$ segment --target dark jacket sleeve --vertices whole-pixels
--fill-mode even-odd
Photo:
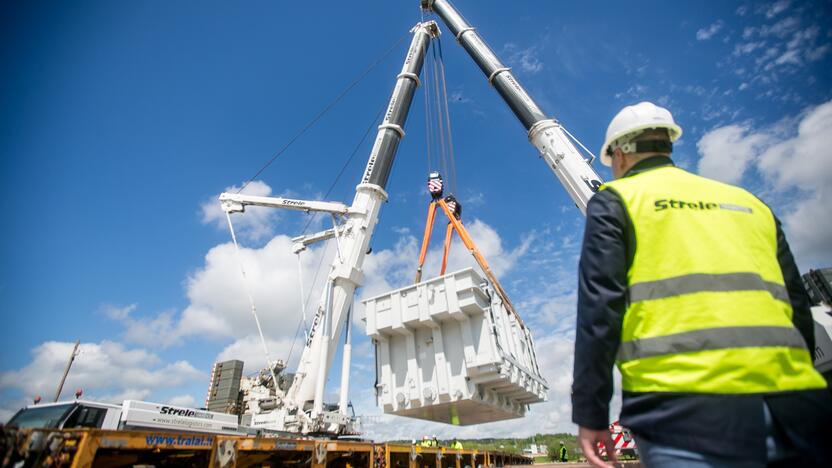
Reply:
[[[626,307],[627,284],[626,277],[632,247],[628,249],[627,240],[630,235],[628,216],[619,198],[612,190],[604,190],[595,194],[588,204],[586,225],[579,267],[578,302],[572,394],[572,421],[580,426],[596,430],[607,429],[609,422],[609,404],[613,391],[612,369],[619,344],[622,320]]]
[[[811,311],[811,302],[792,254],[779,220],[775,216],[775,221],[777,229],[777,257],[783,276],[793,311],[793,323],[805,340],[810,353],[814,353],[815,346],[814,327]]]

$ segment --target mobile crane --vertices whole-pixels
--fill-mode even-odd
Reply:
[[[291,384],[285,392],[274,383],[275,400],[262,412],[254,413],[251,424],[257,428],[300,433],[324,433],[337,434],[353,432],[352,420],[347,414],[347,395],[349,383],[349,353],[345,351],[338,409],[324,405],[324,391],[328,373],[336,353],[335,343],[346,325],[347,338],[350,333],[350,311],[355,290],[363,281],[362,267],[379,214],[381,205],[388,197],[385,188],[399,145],[405,134],[403,129],[415,91],[420,83],[419,77],[430,40],[440,35],[437,24],[432,21],[418,24],[412,29],[413,37],[401,71],[397,77],[395,86],[353,201],[349,206],[340,203],[309,201],[281,198],[257,197],[236,193],[224,193],[219,197],[226,214],[244,211],[246,206],[259,206],[327,213],[332,216],[334,226],[330,230],[293,239],[299,251],[312,242],[335,239],[338,252],[331,264],[320,303],[315,314],[298,367]],[[275,370],[282,371],[282,363],[278,363]]]
[[[379,214],[380,206],[387,198],[385,188],[399,144],[404,136],[404,126],[419,79],[429,42],[441,34],[435,21],[416,24],[412,31],[414,35],[390,100],[352,204],[250,196],[238,193],[224,193],[219,197],[226,214],[244,211],[246,206],[260,206],[327,213],[332,216],[333,228],[322,232],[295,238],[295,252],[301,251],[314,242],[335,239],[337,248],[320,302],[315,314],[297,370],[285,390],[278,385],[274,374],[283,370],[283,362],[270,363],[275,397],[262,405],[262,411],[255,410],[252,420],[253,427],[288,432],[342,434],[354,431],[354,420],[347,415],[347,395],[349,383],[349,361],[350,311],[355,290],[363,281],[362,266]],[[529,140],[581,212],[585,213],[588,201],[604,182],[591,166],[595,156],[586,159],[576,146],[577,142],[590,157],[592,155],[557,120],[547,117],[518,81],[509,67],[505,66],[477,32],[460,14],[448,0],[419,0],[422,10],[437,15],[475,62],[527,131]],[[343,355],[340,401],[337,407],[324,404],[323,398],[326,379],[336,352],[335,342],[346,326],[347,341]]]
[[[333,228],[322,232],[294,238],[296,252],[315,242],[335,238],[338,252],[332,262],[320,303],[315,313],[298,368],[289,387],[284,391],[277,384],[276,374],[283,370],[283,362],[270,362],[275,398],[261,403],[262,411],[255,409],[251,424],[256,428],[302,433],[320,433],[341,434],[354,431],[353,421],[347,414],[347,401],[349,365],[349,344],[345,348],[338,408],[323,404],[325,383],[336,352],[335,342],[346,326],[346,337],[350,335],[349,314],[355,289],[363,282],[362,266],[378,217],[381,204],[388,198],[385,188],[399,144],[404,136],[404,126],[419,79],[429,42],[440,35],[436,22],[418,23],[412,30],[414,35],[390,100],[352,204],[251,196],[239,193],[222,193],[219,200],[230,221],[230,214],[244,211],[247,205],[326,213],[332,216]],[[581,211],[585,211],[588,200],[602,183],[587,159],[583,158],[562,127],[556,120],[548,118],[523,88],[508,67],[504,66],[476,32],[448,2],[443,0],[421,0],[421,7],[438,15],[479,66],[527,130],[529,138]]]

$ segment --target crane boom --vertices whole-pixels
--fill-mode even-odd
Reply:
[[[421,0],[422,10],[435,12],[443,21],[457,40],[468,53],[528,132],[528,137],[581,211],[585,213],[587,203],[603,182],[598,175],[577,149],[557,120],[548,118],[520,84],[509,67],[505,66],[476,31],[460,14],[448,0]]]
[[[223,209],[229,213],[242,211],[249,205],[330,213],[335,221],[339,216],[344,219],[344,223],[317,234],[295,238],[295,249],[300,252],[309,243],[334,237],[338,243],[338,253],[332,261],[322,295],[296,372],[291,385],[284,394],[276,389],[276,400],[268,405],[274,409],[254,414],[252,422],[255,427],[274,430],[306,433],[315,432],[339,433],[348,429],[350,422],[346,415],[349,357],[349,351],[345,350],[341,386],[340,409],[332,412],[323,402],[326,380],[337,350],[337,340],[349,318],[354,292],[363,282],[362,267],[379,214],[380,208],[387,198],[385,190],[399,144],[405,134],[403,130],[416,89],[430,40],[440,33],[434,20],[418,24],[410,31],[414,34],[401,71],[398,75],[383,121],[378,128],[378,132],[365,169],[350,206],[331,202],[318,202],[223,193],[220,197]]]
[[[399,143],[404,136],[404,126],[415,91],[419,83],[419,76],[430,39],[439,32],[434,23],[417,25],[402,70],[399,74],[383,120],[380,126],[363,175],[352,204],[347,224],[351,226],[350,233],[343,238],[341,248],[346,258],[333,260],[321,302],[322,306],[310,332],[310,342],[305,349],[300,361],[296,379],[286,396],[300,408],[309,401],[314,401],[312,417],[321,413],[323,395],[327,372],[335,355],[335,347],[330,345],[341,333],[355,289],[363,280],[361,269],[378,216],[380,206],[387,198],[385,189]]]

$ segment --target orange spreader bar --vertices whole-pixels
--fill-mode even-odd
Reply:
[[[434,224],[437,205],[436,202],[432,201],[429,206],[428,215],[423,238],[415,280],[414,282],[417,283],[421,282],[422,271],[430,241],[430,239]]]
[[[440,198],[430,203],[418,264],[415,283],[420,283],[422,276],[422,270],[426,257],[434,224],[437,204],[449,219],[449,223],[446,232],[441,269],[441,275],[445,274],[453,231],[455,231],[471,254],[501,298],[505,306],[514,314],[521,326],[525,328],[524,323],[517,312],[500,283],[490,268],[487,262],[475,244],[472,238],[462,223],[451,211],[444,200]]]

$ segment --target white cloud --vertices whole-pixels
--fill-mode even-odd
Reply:
[[[167,400],[167,404],[175,406],[190,407],[197,407],[202,405],[197,403],[196,398],[189,394],[184,394],[171,397]]]
[[[216,362],[236,359],[245,362],[245,373],[252,373],[266,367],[266,358],[259,335],[253,334],[238,339],[223,349],[216,358]],[[296,341],[291,337],[282,338],[278,340],[266,339],[269,352],[272,361],[279,359],[286,360],[288,355],[292,351],[291,362],[287,364],[289,369],[294,369],[304,345],[304,336],[301,330]],[[293,349],[293,341],[295,341]]]
[[[793,202],[783,202],[780,214],[785,232],[801,268],[824,266],[832,261],[832,237],[822,226],[824,220],[832,219],[832,190],[829,183],[832,178],[832,155],[827,149],[832,143],[832,100],[817,107],[806,109],[799,119],[787,118],[764,129],[752,129],[750,124],[730,125],[714,129],[703,136],[697,144],[702,157],[699,163],[699,172],[706,176],[733,183],[739,182],[748,168],[756,167],[773,196],[793,192],[797,194]]]
[[[258,241],[274,234],[272,228],[274,221],[278,215],[275,209],[263,207],[250,206],[246,207],[244,216],[232,214],[232,220],[236,234],[242,239]],[[222,209],[218,200],[219,193],[201,204],[202,220],[203,224],[212,224],[219,230],[227,231],[228,227],[225,213]],[[262,181],[255,180],[248,184],[240,193],[255,196],[272,196],[272,188]],[[240,187],[232,186],[226,188],[224,192],[237,193]]]
[[[531,46],[524,48],[520,48],[516,43],[507,43],[504,47],[504,49],[507,54],[507,61],[514,66],[518,66],[524,71],[530,73],[536,73],[542,70],[544,65],[542,61],[539,58],[539,50],[538,46]]]
[[[181,313],[171,310],[139,317],[134,306],[128,306],[128,314],[117,308],[108,315],[119,320],[125,327],[124,340],[144,345],[165,347],[183,344],[184,340],[197,336],[220,341],[231,339],[239,340],[257,333],[248,298],[248,290],[252,295],[264,333],[268,339],[275,340],[294,336],[297,325],[301,318],[301,307],[298,259],[292,252],[291,238],[279,234],[261,248],[241,247],[239,260],[233,245],[229,243],[218,245],[206,253],[204,265],[189,275],[185,283],[189,304]],[[301,256],[303,268],[308,320],[314,312],[321,284],[326,275],[326,268],[335,250],[321,247],[307,249]],[[316,287],[310,292],[315,272],[320,264],[323,269],[316,279]],[[248,276],[243,280],[240,268],[241,261]],[[320,262],[325,253],[327,258]]]
[[[102,311],[104,315],[111,319],[116,320],[125,320],[137,309],[138,305],[134,303],[129,305],[121,307],[109,304],[103,306]]]
[[[774,62],[775,65],[782,65],[786,64],[799,65],[802,63],[800,59],[799,52],[796,50],[792,49],[788,50],[778,57]]]
[[[805,52],[806,58],[810,61],[817,61],[821,59],[829,52],[830,48],[830,44],[824,44],[824,45],[808,50]]]
[[[765,47],[766,43],[765,41],[758,41],[752,42],[738,44],[735,46],[734,53],[735,56],[746,55],[751,53],[758,49]]]
[[[802,258],[832,260],[832,237],[827,230],[820,226],[819,222],[832,219],[832,188],[830,184],[832,177],[832,157],[828,150],[832,140],[832,100],[809,111],[799,123],[796,135],[771,146],[759,156],[759,168],[780,192],[796,188],[807,195],[797,202],[793,210],[782,216],[785,228],[794,247]]]
[[[99,343],[82,343],[64,387],[63,398],[71,397],[77,387],[83,389],[85,399],[119,403],[124,399],[130,398],[143,399],[160,390],[180,388],[206,376],[186,361],[163,363],[159,356],[144,349],[126,347],[122,344],[105,340]],[[49,341],[43,343],[32,350],[32,360],[23,368],[0,373],[0,389],[18,391],[27,396],[26,401],[39,394],[46,400],[52,399],[74,343]]]
[[[616,99],[620,99],[624,97],[628,97],[634,99],[640,98],[644,97],[649,90],[647,86],[640,84],[636,84],[628,87],[626,91],[616,93],[615,96]]]
[[[803,81],[795,78],[797,73],[807,72],[806,65],[824,58],[832,47],[832,43],[821,33],[827,29],[818,25],[815,18],[801,16],[800,10],[790,15],[781,17],[777,16],[788,9],[788,2],[778,2],[756,12],[773,21],[759,26],[747,26],[743,28],[741,41],[734,45],[732,55],[719,63],[730,68],[734,74],[741,77],[748,87],[760,84],[765,86],[765,90],[757,95],[758,99],[774,99],[802,103],[800,90],[794,85]]]
[[[258,310],[258,314],[265,333],[271,338],[292,336],[301,314],[300,285],[298,277],[298,259],[292,252],[292,242],[288,236],[278,235],[261,248],[241,248],[239,262],[233,244],[222,244],[211,249],[206,256],[204,266],[189,276],[186,285],[189,304],[183,312],[179,321],[178,330],[183,335],[206,335],[220,337],[240,338],[256,332],[246,290],[250,291]],[[305,291],[308,293],[322,253],[326,249],[318,247],[300,254],[303,265]],[[240,261],[244,266],[248,278],[244,281],[240,271]],[[316,302],[317,297],[313,292],[310,310]],[[321,281],[326,273],[325,269],[317,278]]]
[[[780,0],[768,6],[765,14],[767,18],[771,19],[787,9],[791,3],[790,0]]]
[[[797,17],[787,17],[771,25],[764,25],[759,28],[759,35],[763,37],[772,36],[778,37],[782,39],[786,37],[793,32],[799,27],[800,22]]]
[[[763,135],[751,133],[749,125],[738,125],[734,124],[715,129],[705,134],[697,143],[697,147],[701,156],[698,166],[698,172],[704,176],[730,183],[735,183],[739,182],[748,165],[759,151],[760,146],[767,142],[767,138]]]
[[[712,24],[708,27],[699,29],[696,33],[696,39],[699,41],[705,41],[710,39],[721,30],[724,25],[723,21],[718,20]]]

